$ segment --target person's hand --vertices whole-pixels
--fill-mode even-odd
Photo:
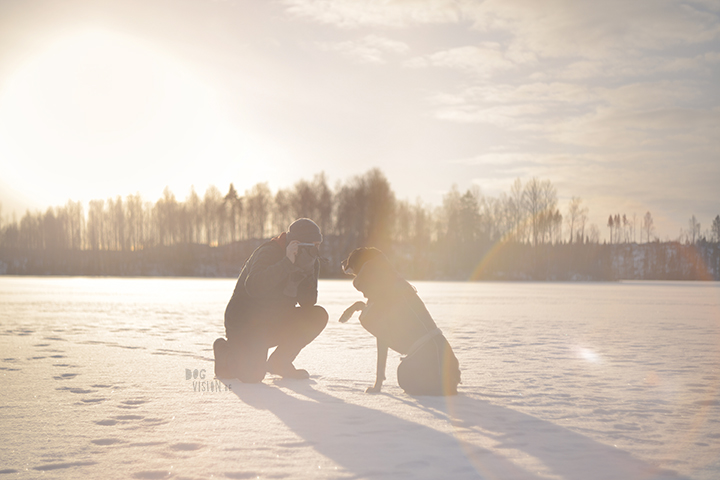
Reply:
[[[298,251],[300,242],[298,240],[294,240],[290,242],[289,242],[286,248],[286,255],[290,261],[294,264]]]

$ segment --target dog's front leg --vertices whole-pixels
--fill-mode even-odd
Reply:
[[[366,389],[366,393],[377,393],[381,391],[382,384],[385,379],[385,375],[386,365],[388,350],[388,346],[378,338],[377,341],[377,363],[376,380],[374,386],[370,387]]]

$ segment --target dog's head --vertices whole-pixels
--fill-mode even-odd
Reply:
[[[379,249],[372,247],[360,247],[352,251],[346,259],[342,261],[341,265],[344,272],[349,275],[357,275],[360,271],[365,263],[379,257],[384,257],[384,255]]]

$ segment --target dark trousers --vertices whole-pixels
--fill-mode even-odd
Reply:
[[[270,309],[256,312],[243,318],[226,318],[226,328],[228,363],[236,378],[244,382],[261,382],[265,375],[268,363],[280,366],[291,365],[301,350],[317,337],[326,326],[329,316],[323,307],[315,305],[311,307],[296,307],[280,309]],[[268,360],[268,350],[273,347],[277,347]]]

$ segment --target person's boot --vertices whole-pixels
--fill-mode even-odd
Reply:
[[[233,378],[234,376],[231,371],[228,344],[225,338],[217,338],[213,344],[213,348],[215,361],[214,370],[216,378]]]
[[[306,369],[296,369],[291,362],[284,361],[273,355],[271,355],[267,362],[267,371],[272,374],[279,375],[284,378],[297,379],[308,379],[310,376]]]

